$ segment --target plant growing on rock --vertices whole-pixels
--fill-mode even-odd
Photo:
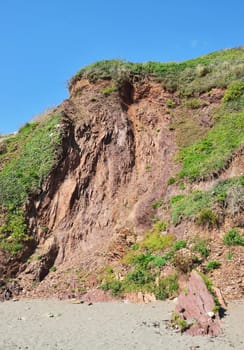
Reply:
[[[208,262],[206,266],[206,269],[208,272],[214,270],[214,269],[218,269],[221,265],[221,263],[215,260],[212,260]]]
[[[241,237],[237,229],[231,229],[231,230],[227,232],[224,236],[223,241],[225,245],[230,246],[239,245],[244,246],[244,237]]]

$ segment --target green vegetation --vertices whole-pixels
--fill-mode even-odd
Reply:
[[[218,223],[218,218],[214,211],[208,208],[204,208],[202,209],[201,209],[198,215],[196,222],[199,225],[211,227],[216,226]]]
[[[176,181],[177,180],[173,177],[170,177],[167,182],[169,186],[170,185],[171,185],[175,183]]]
[[[0,227],[0,248],[8,252],[13,255],[18,253],[23,247],[23,242],[27,241],[30,239],[26,232],[27,232],[27,226],[25,220],[24,213],[22,209],[16,209],[18,208],[9,210],[7,214],[5,219],[5,223]]]
[[[179,289],[179,286],[177,274],[172,274],[174,275],[169,275],[168,277],[162,278],[159,280],[159,284],[158,285],[155,289],[154,291],[156,298],[160,300],[164,300],[172,296],[176,295]]]
[[[99,79],[108,80],[114,80],[118,86],[122,81],[133,81],[133,79],[139,79],[143,80],[149,76],[162,84],[168,91],[172,92],[177,90],[183,96],[190,96],[196,93],[198,94],[202,92],[208,91],[212,88],[217,87],[226,87],[232,82],[243,76],[244,68],[243,62],[244,56],[243,46],[239,48],[224,50],[180,63],[171,63],[149,62],[143,64],[127,62],[118,60],[105,60],[94,63],[80,70],[69,82],[70,87],[83,77],[93,82]]]
[[[179,185],[179,189],[181,190],[185,190],[185,184],[182,182],[180,182]]]
[[[244,246],[244,237],[241,237],[237,229],[233,229],[229,231],[224,235],[224,236],[223,240],[224,244],[228,246],[232,246],[237,245]]]
[[[175,239],[176,238],[172,235],[168,234],[163,235],[159,233],[155,232],[148,234],[144,240],[143,239],[142,245],[146,250],[150,252],[154,252],[166,249],[172,245]]]
[[[187,321],[182,318],[181,315],[175,312],[173,312],[171,316],[171,320],[170,322],[172,327],[175,328],[180,329],[181,333],[185,332],[186,330],[190,328],[192,324],[188,324]]]
[[[182,169],[179,174],[180,178],[188,177],[192,181],[208,176],[224,168],[227,162],[230,158],[234,150],[236,150],[241,145],[244,140],[244,113],[234,113],[232,114],[223,115],[215,125],[204,138],[181,150],[179,154],[179,158],[182,163]]]
[[[200,253],[203,258],[207,258],[209,256],[210,252],[208,248],[208,245],[209,241],[210,240],[199,237],[196,237],[193,241],[194,245],[193,243],[192,250],[199,253]]]
[[[178,246],[174,244],[175,238],[172,234],[161,234],[161,228],[166,226],[159,220],[148,233],[143,240],[131,246],[131,247],[125,255],[122,261],[123,268],[119,274],[112,269],[107,268],[102,278],[102,283],[101,288],[104,290],[110,290],[113,295],[122,295],[126,292],[136,291],[149,292],[154,293],[157,299],[165,299],[176,294],[179,288],[178,277],[175,272],[163,278],[161,275],[162,270],[165,265],[171,262],[173,255],[175,251],[182,248],[186,244],[181,240]],[[122,273],[123,278],[116,277]]]
[[[244,93],[244,81],[239,81],[232,83],[228,88],[225,93],[223,99],[224,102],[226,102],[240,99]]]
[[[200,108],[202,104],[201,105],[201,101],[197,98],[190,98],[186,100],[186,106],[192,109],[196,109]]]
[[[241,209],[242,201],[239,194],[243,192],[243,174],[242,176],[219,182],[215,187],[208,191],[196,191],[186,195],[181,194],[171,197],[170,204],[172,216],[172,221],[175,225],[185,218],[189,218],[196,221],[198,224],[209,225],[216,225],[218,220],[217,215],[213,209],[215,205],[218,205],[226,210],[231,215],[233,215]]]
[[[206,269],[208,272],[214,270],[214,269],[218,269],[221,265],[221,263],[215,260],[211,260],[213,261],[209,261],[206,266]]]
[[[24,127],[21,128],[17,134],[8,138],[3,141],[5,146],[0,155],[0,205],[3,215],[2,220],[3,224],[0,228],[0,247],[5,250],[9,251],[11,254],[15,254],[22,249],[23,242],[30,239],[27,229],[24,215],[23,206],[27,199],[29,194],[37,191],[45,177],[51,169],[55,160],[55,152],[60,141],[60,131],[58,127],[60,116],[55,116],[42,122],[27,123]]]
[[[149,76],[162,84],[164,88],[171,92],[177,91],[177,95],[184,100],[187,107],[193,109],[199,109],[205,102],[198,97],[203,92],[208,92],[213,88],[222,88],[226,89],[223,99],[223,103],[216,116],[216,122],[214,126],[208,133],[197,125],[196,121],[192,116],[184,117],[185,122],[181,125],[178,119],[173,129],[183,129],[182,133],[176,132],[176,137],[184,136],[180,143],[181,150],[178,158],[182,165],[182,169],[179,174],[180,179],[185,177],[191,180],[200,179],[215,173],[223,169],[233,153],[244,142],[244,117],[243,113],[244,103],[244,51],[243,46],[239,48],[224,50],[180,63],[173,62],[169,63],[149,62],[143,64],[127,62],[118,60],[108,60],[97,62],[80,70],[70,81],[70,86],[80,79],[85,78],[93,82],[99,79],[114,81],[112,87],[106,88],[101,92],[107,96],[121,86],[124,81],[131,82],[145,79]],[[170,108],[177,107],[173,99],[168,99],[165,104]],[[147,165],[146,170],[150,171],[151,167]],[[193,136],[189,137],[189,129]],[[169,184],[174,183],[169,180]]]
[[[162,206],[163,202],[163,200],[161,199],[159,199],[157,200],[152,203],[152,207],[153,209],[157,209]]]
[[[117,90],[115,87],[111,86],[112,87],[108,87],[101,90],[101,93],[106,96],[110,96],[109,95]]]
[[[166,104],[168,108],[175,108],[176,107],[176,103],[172,100],[170,99],[166,101]]]
[[[56,266],[52,266],[49,270],[51,272],[56,272],[57,269]]]
[[[187,242],[183,240],[178,240],[180,241],[176,241],[173,246],[173,250],[176,251],[177,251],[183,248],[186,248],[187,244]]]
[[[229,260],[229,261],[233,259],[234,255],[233,253],[229,252],[228,252],[226,256],[227,260]]]

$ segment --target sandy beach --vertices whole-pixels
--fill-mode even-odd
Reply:
[[[244,302],[233,302],[228,305],[228,311],[226,317],[222,320],[223,330],[223,335],[217,338],[205,337],[192,337],[180,334],[166,329],[166,325],[175,304],[171,301],[143,304],[122,303],[116,302],[111,303],[77,304],[68,301],[46,300],[22,300],[16,302],[12,301],[0,303],[0,350],[9,350],[20,349],[37,350],[41,349],[50,350],[97,350],[112,350],[124,349],[129,350],[136,349],[140,350],[201,349],[219,349],[224,350],[231,349],[240,350],[244,348]]]

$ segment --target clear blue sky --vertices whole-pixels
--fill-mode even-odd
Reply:
[[[78,70],[83,66],[98,60],[114,58],[125,59],[131,61],[144,62],[149,60],[160,61],[180,61],[224,48],[243,45],[244,33],[243,17],[244,13],[244,0],[207,0],[203,1],[181,0],[152,0],[148,1],[138,0],[27,0],[7,0],[1,2],[0,11],[0,133],[7,133],[15,130],[39,113],[50,107],[58,104],[68,96],[66,85],[67,80]]]

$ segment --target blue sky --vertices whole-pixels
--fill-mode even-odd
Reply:
[[[66,87],[68,79],[83,66],[98,60],[114,58],[138,62],[153,61],[180,61],[224,48],[243,45],[244,33],[243,19],[244,5],[243,0],[209,0],[201,1],[127,0],[120,1],[112,0],[34,0],[7,0],[0,3],[0,133],[15,131],[22,125],[44,110],[60,103],[63,99],[68,97],[68,92]]]

